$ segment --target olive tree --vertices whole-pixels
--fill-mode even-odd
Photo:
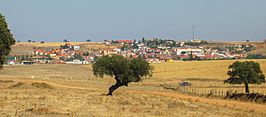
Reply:
[[[106,95],[112,95],[113,91],[117,89],[122,86],[128,86],[128,83],[133,82],[137,82],[141,80],[141,77],[148,76],[149,76],[153,73],[152,72],[153,67],[148,63],[144,60],[140,58],[132,58],[128,59],[118,55],[106,55],[96,59],[95,63],[93,65],[93,71],[95,76],[98,76],[102,78],[105,75],[110,76],[114,76],[114,78],[116,81],[116,83],[109,88],[109,93]]]
[[[3,65],[5,61],[7,55],[9,55],[9,53],[11,50],[11,46],[15,44],[15,38],[14,40],[13,36],[8,28],[8,25],[6,21],[5,20],[4,15],[3,17],[0,13],[0,71],[3,67]]]
[[[231,84],[242,84],[242,82],[245,86],[245,91],[246,93],[250,93],[248,84],[260,84],[265,82],[265,77],[260,67],[260,64],[256,62],[250,61],[241,62],[237,61],[235,62],[229,66],[229,70],[227,74],[231,77],[224,81]]]

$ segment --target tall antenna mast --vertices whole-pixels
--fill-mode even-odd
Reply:
[[[195,27],[193,23],[193,41],[195,38]]]

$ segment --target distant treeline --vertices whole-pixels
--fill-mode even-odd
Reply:
[[[248,54],[246,58],[247,59],[266,59],[266,56],[261,54]]]

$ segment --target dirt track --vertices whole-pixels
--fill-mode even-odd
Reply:
[[[218,105],[222,107],[227,107],[236,109],[240,109],[246,111],[257,112],[266,114],[265,108],[266,110],[266,105],[264,104],[259,104],[244,102],[234,101],[230,100],[226,100],[211,98],[205,98],[194,96],[186,95],[171,91],[165,91],[167,90],[161,91],[146,91],[134,90],[130,89],[132,90],[123,90],[127,93],[144,94],[154,95],[158,95],[162,96],[175,98],[185,100],[189,100],[193,102],[200,102],[218,106]],[[105,89],[92,88],[82,87],[72,86],[56,83],[51,82],[47,81],[36,80],[22,79],[17,79],[17,81],[31,83],[35,82],[44,83],[48,84],[56,88],[63,88],[72,89],[94,91],[105,91]],[[13,79],[8,79],[11,80]]]

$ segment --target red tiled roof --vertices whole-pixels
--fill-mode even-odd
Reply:
[[[43,50],[35,50],[35,52],[43,52]]]
[[[117,42],[122,43],[133,43],[133,40],[116,40]]]
[[[53,54],[50,52],[46,52],[46,54]]]
[[[186,55],[179,55],[180,58],[188,58],[190,56]]]
[[[209,54],[205,54],[204,58],[214,58],[214,55]]]

